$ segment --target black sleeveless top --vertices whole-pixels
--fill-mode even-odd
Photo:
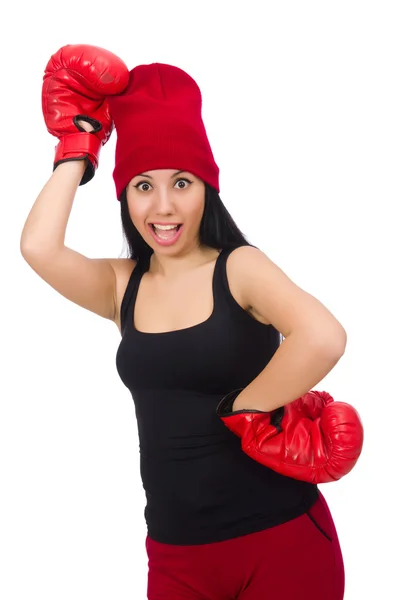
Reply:
[[[242,451],[240,438],[230,431],[216,414],[216,408],[223,396],[235,389],[246,387],[264,368],[280,345],[281,335],[273,326],[261,324],[240,306],[230,292],[226,272],[226,260],[232,250],[222,250],[217,258],[213,276],[213,312],[206,321],[188,328],[160,333],[144,333],[134,328],[134,306],[141,277],[149,267],[149,260],[134,267],[121,304],[121,324],[122,338],[116,354],[116,365],[120,378],[132,394],[138,426],[141,478],[147,501],[144,513],[149,537],[159,542],[180,545],[194,545],[222,541],[258,531],[288,521],[306,512],[318,497],[318,486],[281,475],[256,462]]]

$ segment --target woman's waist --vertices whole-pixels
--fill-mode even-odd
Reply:
[[[161,453],[141,451],[140,466],[143,488],[153,501],[176,510],[188,510],[220,505],[226,503],[243,504],[250,496],[256,498],[259,506],[264,503],[273,506],[288,504],[288,496],[295,502],[294,496],[299,497],[301,493],[315,486],[282,475],[258,463],[242,451],[237,437],[237,443],[219,447],[215,444],[211,447],[169,448]]]

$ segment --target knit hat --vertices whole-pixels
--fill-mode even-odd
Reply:
[[[122,94],[108,97],[109,110],[114,122],[117,135],[115,158],[115,166],[113,174],[118,200],[121,193],[133,177],[142,172],[158,169],[175,169],[188,171],[212,186],[219,192],[219,169],[214,159],[201,115],[202,101],[200,89],[192,77],[178,67],[160,63],[153,63],[146,65],[139,65],[130,71],[129,84]]]

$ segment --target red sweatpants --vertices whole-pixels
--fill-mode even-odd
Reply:
[[[324,497],[320,492],[319,498],[307,513],[285,523],[254,533],[224,541],[209,544],[180,546],[158,543],[147,536],[146,545],[148,560],[148,579],[147,600],[342,600],[344,595],[345,577],[342,553],[333,519]]]

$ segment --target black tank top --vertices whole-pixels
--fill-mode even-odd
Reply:
[[[184,329],[158,333],[139,332],[134,326],[134,306],[141,277],[149,267],[149,261],[136,265],[129,280],[121,306],[121,323],[122,339],[117,351],[116,364],[120,378],[131,393],[134,402],[138,428],[141,478],[147,501],[144,513],[149,537],[159,542],[180,545],[196,545],[226,540],[265,529],[299,516],[308,510],[318,497],[318,486],[281,475],[256,462],[242,451],[240,438],[230,431],[216,414],[216,408],[223,396],[234,389],[246,387],[264,368],[280,345],[281,336],[273,326],[261,324],[240,306],[230,292],[226,272],[226,260],[232,249],[222,250],[217,258],[213,275],[213,312],[205,322]]]

